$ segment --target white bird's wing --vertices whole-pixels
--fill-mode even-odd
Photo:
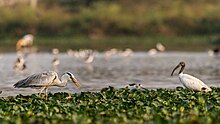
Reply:
[[[179,77],[182,84],[187,88],[191,89],[195,91],[210,90],[210,88],[200,80],[197,78],[187,74],[180,74]]]
[[[29,76],[26,78],[17,82],[18,83],[14,84],[14,87],[18,88],[33,87],[39,87],[46,86],[50,85],[51,82],[52,84],[55,79],[56,81],[57,76],[50,72],[43,72],[45,73],[36,74]]]

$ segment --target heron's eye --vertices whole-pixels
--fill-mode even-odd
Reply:
[[[72,77],[71,73],[67,72],[66,74],[70,77]]]

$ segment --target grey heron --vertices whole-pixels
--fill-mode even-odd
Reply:
[[[60,79],[58,78],[58,74],[54,71],[48,71],[43,73],[35,74],[31,75],[26,78],[21,80],[14,84],[14,87],[17,88],[31,88],[40,89],[40,94],[45,90],[46,95],[47,95],[47,91],[49,87],[54,86],[60,87],[64,87],[66,86],[68,81],[71,81],[78,89],[80,86],[80,84],[73,74],[71,72],[67,72],[62,75]]]

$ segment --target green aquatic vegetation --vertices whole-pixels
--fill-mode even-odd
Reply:
[[[98,92],[82,92],[78,94],[71,94],[72,99],[67,99],[68,95],[67,93],[61,93],[49,94],[47,100],[35,94],[28,96],[18,95],[15,97],[4,97],[0,98],[0,122],[5,123],[84,123],[134,123],[194,123],[209,124],[213,123],[215,124],[220,122],[220,88],[212,88],[212,91],[207,93],[191,91],[180,87],[173,89],[139,90],[130,90],[125,88],[117,89],[111,87],[107,87]]]

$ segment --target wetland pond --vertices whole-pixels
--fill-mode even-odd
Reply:
[[[81,88],[76,90],[70,82],[67,87],[61,88],[53,87],[49,88],[49,92],[72,92],[72,93],[84,91],[97,91],[105,87],[112,86],[118,88],[124,87],[130,83],[138,83],[142,84],[146,88],[152,89],[159,88],[174,88],[178,86],[182,86],[179,80],[176,72],[175,76],[171,77],[170,74],[173,69],[180,61],[184,61],[186,64],[185,73],[192,75],[200,79],[204,82],[209,86],[220,87],[220,57],[210,57],[207,53],[203,52],[169,52],[159,53],[155,55],[149,55],[145,52],[134,52],[132,56],[126,57],[119,55],[114,55],[106,61],[104,53],[96,53],[95,56],[94,62],[90,64],[87,64],[83,61],[72,56],[67,55],[66,53],[62,53],[57,56],[60,60],[60,64],[56,69],[59,75],[63,74],[64,72],[68,71],[72,72],[81,83]],[[26,95],[39,92],[37,90],[28,88],[18,89],[13,88],[13,84],[31,74],[43,72],[49,70],[53,70],[52,63],[53,55],[49,53],[37,53],[29,54],[26,60],[27,69],[22,72],[20,72],[13,70],[13,67],[17,57],[16,53],[5,53],[0,55],[0,91],[3,91],[0,96],[14,96],[18,94]]]

